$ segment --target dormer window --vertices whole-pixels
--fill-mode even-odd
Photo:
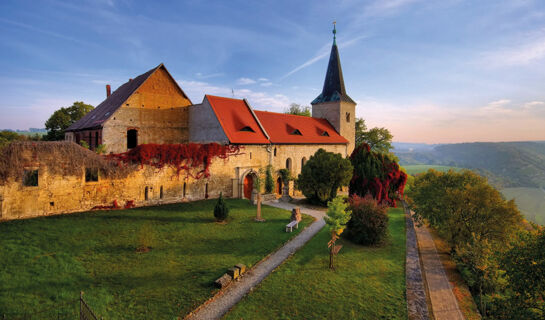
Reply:
[[[301,135],[302,137],[302,133],[297,129],[295,129],[292,133],[291,131],[291,135]]]
[[[329,137],[330,136],[328,132],[326,131],[325,131],[320,135],[323,136]]]
[[[255,132],[251,127],[247,126],[246,126],[241,129],[240,130],[240,131],[247,132]]]

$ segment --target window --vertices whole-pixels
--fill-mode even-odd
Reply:
[[[251,127],[247,126],[246,126],[241,129],[240,130],[240,131],[249,132],[255,132]]]
[[[295,135],[302,135],[302,133],[297,129],[296,129],[290,134]]]
[[[208,183],[206,183],[205,186],[205,199],[208,199],[209,196],[208,191]]]
[[[301,171],[306,162],[307,161],[305,157],[304,156],[301,160]]]
[[[164,194],[163,193],[163,186],[161,186],[160,189],[160,199],[163,199]]]
[[[287,158],[289,159],[286,159],[286,169],[290,170],[291,172],[292,166],[292,162],[291,158]]]
[[[275,146],[274,151],[274,156],[278,155],[277,154],[277,149]]]
[[[99,175],[99,171],[98,168],[85,168],[85,182],[98,182]]]
[[[130,149],[135,148],[138,144],[138,131],[135,129],[131,129],[127,131],[127,149]]]
[[[38,186],[38,179],[39,175],[38,170],[24,170],[23,177],[23,185],[26,186]]]
[[[144,196],[145,200],[148,200],[149,196],[149,189],[146,185],[145,190],[145,194]]]
[[[329,137],[330,136],[328,132],[326,131],[324,131],[321,135],[321,136],[325,136]]]
[[[186,196],[186,190],[187,186],[186,182],[184,182],[183,187],[183,198],[187,197]]]
[[[350,122],[350,113],[348,112],[346,112],[346,121],[349,122]]]

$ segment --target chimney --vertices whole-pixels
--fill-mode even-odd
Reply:
[[[106,86],[106,93],[107,99],[111,94],[111,87],[108,83]]]

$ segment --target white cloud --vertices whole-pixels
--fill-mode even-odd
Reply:
[[[274,84],[271,82],[263,82],[259,84],[262,85],[260,86],[267,87],[272,86]]]
[[[178,81],[181,87],[188,96],[192,99],[193,103],[200,103],[202,100],[205,94],[209,94],[242,99],[244,98],[248,100],[253,108],[264,110],[275,111],[281,112],[292,100],[288,97],[282,94],[274,94],[246,89],[234,89],[226,87],[212,85],[206,82],[190,80],[181,80],[183,81]]]
[[[239,85],[247,85],[256,83],[256,81],[252,79],[248,78],[247,78],[241,77],[243,78],[239,78],[236,83]]]
[[[389,14],[403,7],[422,0],[378,0],[368,6],[367,6],[365,11],[367,15],[384,15]]]
[[[270,80],[266,78],[261,77],[263,78],[259,78],[258,81],[262,82],[266,82]]]
[[[520,42],[512,46],[508,46],[483,53],[481,62],[485,65],[493,67],[516,66],[528,65],[543,60],[545,57],[545,36],[542,31],[540,36],[532,36],[521,43]]]

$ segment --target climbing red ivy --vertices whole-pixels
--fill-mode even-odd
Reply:
[[[399,165],[393,160],[386,155],[380,153],[372,152],[367,144],[363,143],[356,148],[351,155],[350,159],[354,168],[354,172],[349,187],[349,191],[350,195],[357,195],[364,198],[367,194],[371,194],[378,203],[385,202],[392,206],[396,206],[396,198],[402,197],[407,177],[406,173],[400,170]]]
[[[211,163],[214,158],[226,159],[231,156],[240,154],[240,147],[235,145],[221,145],[216,143],[202,144],[189,143],[187,144],[142,144],[126,152],[117,154],[111,154],[106,157],[119,161],[117,163],[128,165],[134,163],[140,164],[141,166],[148,165],[160,169],[166,166],[170,166],[176,169],[178,175],[184,171],[190,176],[196,179],[210,176],[209,168]]]

